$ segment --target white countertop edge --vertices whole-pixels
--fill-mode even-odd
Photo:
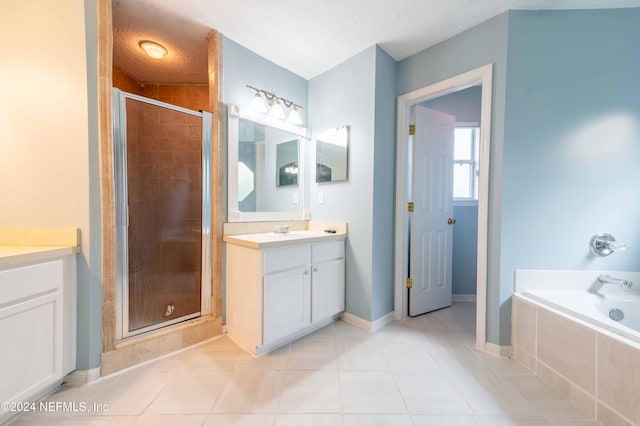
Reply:
[[[0,269],[4,269],[38,263],[61,257],[68,255],[79,253],[80,250],[78,246],[18,246],[0,245]]]
[[[255,249],[259,249],[280,247],[304,244],[336,240],[342,240],[346,239],[347,235],[346,233],[338,233],[332,234],[328,233],[325,235],[317,235],[300,238],[288,238],[284,235],[281,240],[265,241],[259,241],[260,234],[234,235],[233,236],[229,235],[223,237],[223,241],[228,243]]]

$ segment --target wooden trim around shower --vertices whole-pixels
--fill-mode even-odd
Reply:
[[[222,36],[215,30],[210,34],[208,48],[209,104],[213,119],[212,146],[212,260],[212,313],[210,317],[172,326],[120,343],[116,343],[116,305],[117,301],[116,260],[114,170],[112,138],[111,96],[113,63],[112,54],[113,47],[112,30],[112,0],[98,0],[98,81],[100,165],[102,237],[102,273],[103,291],[101,376],[103,376],[199,342],[222,333],[222,278],[222,224],[224,219],[222,206],[224,150],[221,126],[223,110],[221,98]]]

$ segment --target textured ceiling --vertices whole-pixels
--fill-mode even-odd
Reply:
[[[113,64],[141,82],[146,83],[208,83],[207,56],[208,45],[207,37],[211,31],[211,27],[188,19],[170,10],[158,7],[157,2],[145,0],[113,0]],[[161,44],[169,51],[168,55],[161,59],[151,59],[138,45],[139,40],[150,40]]]
[[[241,45],[307,79],[316,76],[374,44],[378,44],[396,60],[400,60],[461,32],[509,9],[572,9],[628,7],[640,6],[640,0],[268,0],[114,0],[114,63],[143,82],[207,82],[206,37],[213,28]],[[170,51],[169,57],[160,61],[147,59],[137,44],[140,39],[150,39],[161,43]]]

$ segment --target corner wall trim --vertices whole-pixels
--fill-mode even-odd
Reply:
[[[374,333],[381,329],[389,323],[394,320],[394,310],[388,313],[377,319],[372,322],[363,319],[347,312],[342,313],[340,317],[342,321],[366,331],[372,333]]]
[[[476,294],[452,294],[452,301],[455,302],[474,302],[474,304],[477,300],[477,298]]]
[[[64,382],[71,385],[80,385],[90,383],[95,381],[100,378],[100,367],[90,369],[86,370],[75,370],[70,373],[64,378]]]
[[[505,346],[500,346],[486,341],[485,348],[485,352],[493,356],[500,358],[513,358],[513,349],[511,345]]]

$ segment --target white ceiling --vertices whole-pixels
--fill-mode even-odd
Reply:
[[[142,82],[203,83],[207,82],[206,38],[212,29],[279,65],[307,79],[312,78],[374,44],[378,44],[396,60],[400,60],[453,36],[509,9],[578,9],[632,7],[640,6],[640,0],[177,0],[113,0],[114,44],[114,64],[124,69]],[[170,52],[169,57],[160,61],[147,59],[137,45],[139,39],[149,39],[162,43]]]

